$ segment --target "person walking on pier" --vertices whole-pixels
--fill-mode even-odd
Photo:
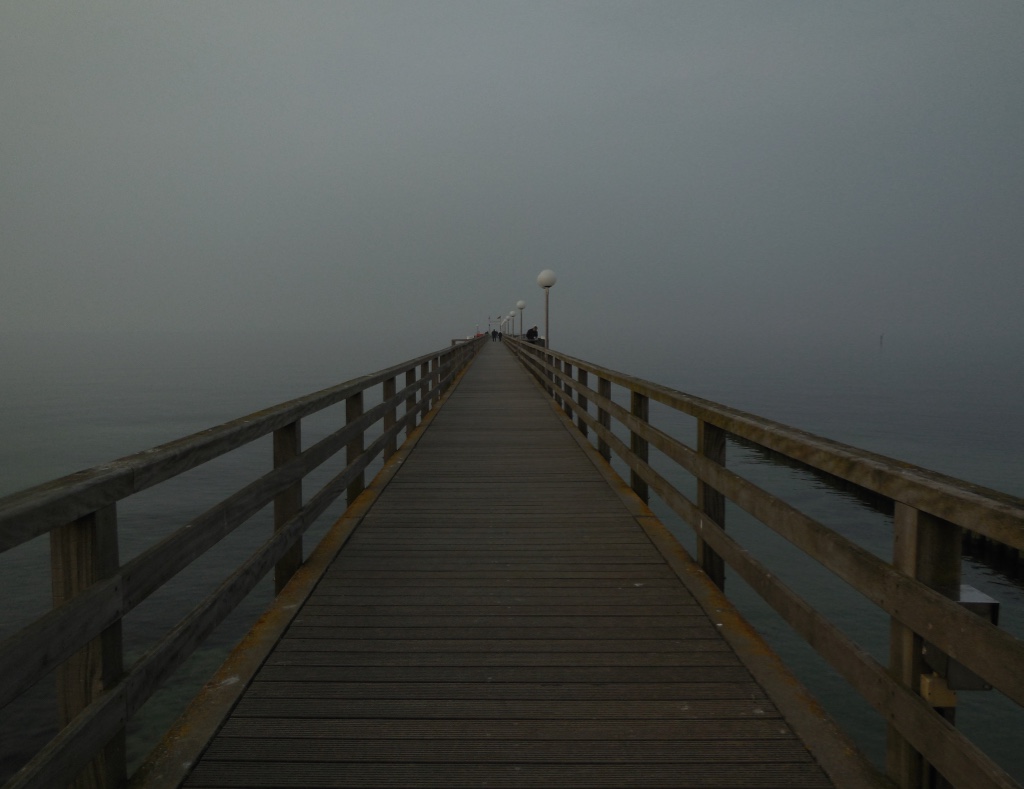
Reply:
[[[492,342],[496,341],[497,337],[497,331],[493,329],[492,328],[491,334],[491,338]]]

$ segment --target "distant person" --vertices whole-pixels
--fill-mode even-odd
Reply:
[[[493,329],[492,329],[491,333],[491,337],[492,341],[493,342],[497,340],[497,331]]]
[[[502,333],[499,331],[497,335],[497,338],[499,342],[502,341],[503,337]]]
[[[528,342],[535,342],[538,338],[538,328],[539,327],[535,326],[528,330],[526,334],[526,338]]]

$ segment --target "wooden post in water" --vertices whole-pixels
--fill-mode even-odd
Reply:
[[[644,422],[649,422],[649,397],[631,390],[631,415]],[[649,448],[648,441],[636,433],[631,431],[630,436],[630,445],[632,454],[644,461],[648,461]],[[637,472],[631,469],[630,474],[630,483],[633,490],[646,504],[649,500],[649,492],[647,482],[643,480]]]
[[[273,432],[273,461],[275,469],[282,466],[299,455],[301,451],[301,422],[297,420]],[[275,531],[283,528],[285,524],[302,509],[302,480],[298,479],[286,489],[274,497],[274,525]],[[300,535],[275,567],[275,594],[279,594],[289,580],[302,563],[303,558],[302,539]]]
[[[577,395],[577,403],[581,412],[578,416],[577,421],[577,427],[584,436],[588,436],[588,427],[583,418],[583,413],[588,411],[588,401],[584,394],[580,391]],[[588,372],[582,368],[577,368],[577,380],[583,386],[588,386]]]
[[[711,461],[724,466],[726,461],[726,431],[699,419],[697,441],[699,454]],[[722,558],[709,547],[701,538],[698,530],[696,545],[697,561],[704,571],[719,588],[724,590],[725,576],[725,566]],[[725,528],[725,497],[706,483],[698,481],[698,508],[721,527]]]
[[[118,571],[119,561],[116,504],[111,504],[50,532],[52,592],[54,607],[67,602],[97,582],[110,577]],[[123,673],[122,621],[118,620],[56,669],[58,726],[67,726],[77,715],[116,683]],[[76,789],[106,789],[125,786],[127,780],[125,731],[123,726],[71,784]]]
[[[603,377],[599,377],[598,384],[598,394],[603,398],[607,400],[611,400],[611,381]],[[611,456],[610,445],[603,439],[599,437],[597,446],[599,454],[606,460],[610,462]],[[607,430],[610,430],[610,413],[599,406],[597,420],[600,425]]]
[[[361,416],[364,412],[363,403],[363,391],[346,398],[346,423],[350,424]],[[364,450],[364,434],[362,430],[352,438],[347,446],[347,463],[351,464],[357,460]],[[365,472],[361,472],[350,484],[347,493],[347,501],[350,506],[365,488]]]
[[[962,536],[960,527],[896,501],[894,515],[894,549],[893,566],[951,599],[959,599],[961,567]],[[913,692],[924,695],[922,678],[925,668],[922,658],[923,638],[893,617],[890,626],[890,675]],[[929,785],[944,786],[937,776],[928,776],[934,771],[896,730],[890,726],[887,735],[887,773],[898,786],[908,789]],[[952,724],[955,719],[955,693],[946,687],[945,678],[928,676],[932,705]],[[942,704],[935,703],[940,692],[945,698]]]

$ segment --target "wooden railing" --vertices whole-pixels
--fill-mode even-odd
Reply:
[[[607,461],[615,454],[629,470],[631,488],[646,502],[651,491],[696,532],[696,560],[719,587],[724,587],[724,566],[736,572],[800,634],[887,721],[887,772],[899,787],[926,786],[934,770],[956,787],[1016,787],[1017,783],[950,723],[957,696],[936,668],[953,659],[1019,705],[1024,705],[1024,642],[960,605],[961,530],[965,528],[1016,549],[1024,548],[1024,504],[1022,500],[845,445],[556,352],[510,339],[508,344]],[[728,438],[755,445],[770,453],[778,453],[824,477],[888,503],[893,514],[893,560],[885,561],[725,467]],[[774,575],[755,555],[757,546],[742,546],[725,531],[725,500],[731,501],[843,580],[890,617],[889,664],[885,666]],[[690,447],[649,422],[651,400],[697,419],[697,446]],[[696,502],[687,498],[648,462],[651,446],[696,481]],[[614,434],[612,418],[629,434],[629,443]],[[926,641],[929,649],[928,666],[921,656]]]
[[[479,342],[465,342],[261,411],[176,441],[0,499],[0,553],[43,535],[50,534],[54,608],[0,644],[0,709],[56,670],[60,733],[11,779],[7,787],[121,786],[126,782],[125,723],[272,568],[278,593],[302,562],[302,534],[341,494],[347,493],[349,504],[363,490],[366,467],[380,455],[386,460],[396,451],[399,433],[409,432],[481,347]],[[118,502],[241,447],[272,433],[274,468],[123,565],[118,558]],[[260,510],[273,502],[274,533],[149,651],[125,671],[121,624],[127,613]],[[344,401],[345,425],[306,449],[300,445],[302,419]],[[303,503],[302,481],[314,469],[344,449],[346,468]],[[364,411],[364,393],[381,386],[381,403]],[[364,434],[380,422],[380,435],[364,447]]]

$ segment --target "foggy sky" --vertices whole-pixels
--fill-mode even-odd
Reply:
[[[1024,327],[1024,4],[1018,2],[727,2],[384,2],[50,2],[7,0],[0,5],[0,335],[42,330],[127,333],[191,330],[205,335],[297,332],[349,342],[377,336],[395,345],[394,361],[447,344],[525,299],[527,326],[542,322],[538,271],[551,267],[560,279],[551,294],[554,345],[578,353],[655,333],[690,343],[879,343],[996,345],[1019,353]]]

